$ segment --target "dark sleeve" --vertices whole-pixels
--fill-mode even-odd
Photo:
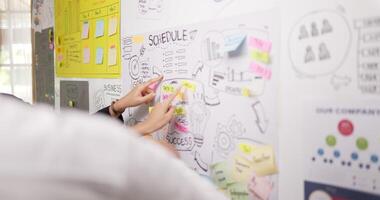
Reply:
[[[111,114],[109,112],[109,107],[111,106],[108,106],[96,112],[95,114],[98,114],[107,116],[111,117]],[[123,123],[124,123],[124,121],[122,116],[121,114],[118,118],[119,121]]]

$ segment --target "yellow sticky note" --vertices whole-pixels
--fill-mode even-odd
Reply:
[[[165,84],[165,86],[164,84],[162,88],[163,90],[163,91],[167,93],[171,93],[175,92],[175,90],[174,86],[169,84]]]
[[[272,146],[266,145],[268,146],[264,146],[256,147],[254,150],[252,154],[253,158],[253,165],[252,165],[254,170],[258,175],[265,176],[274,174],[278,172],[277,167],[275,161],[275,157],[274,150]]]
[[[140,44],[144,42],[144,36],[140,35],[136,35],[132,37],[132,42],[136,44]]]
[[[154,107],[149,107],[149,113],[151,113]]]
[[[181,92],[180,91],[176,97],[176,99],[178,99],[180,101],[185,101],[186,97],[185,99],[185,93]]]
[[[231,167],[227,161],[222,162],[216,163],[211,166],[211,177],[213,181],[218,187],[218,188],[223,190],[227,189],[227,185],[233,182],[232,178],[231,177]]]
[[[258,50],[253,50],[251,55],[253,60],[261,62],[267,64],[269,64],[270,60],[270,56],[268,52],[262,52]]]
[[[196,85],[190,81],[186,80],[183,80],[182,83],[183,87],[193,92],[195,92],[196,88]]]
[[[252,164],[254,164],[250,161],[240,156],[235,156],[233,160],[232,175],[234,181],[239,182],[248,183],[251,178],[255,172],[253,167]]]
[[[242,96],[247,97],[251,97],[251,93],[250,89],[246,88],[242,88]]]
[[[185,108],[181,106],[177,106],[175,109],[175,115],[178,116],[185,115],[186,113]]]
[[[75,106],[75,102],[71,100],[69,102],[68,100],[68,105],[70,108],[74,108]]]

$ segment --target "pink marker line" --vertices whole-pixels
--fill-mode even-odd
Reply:
[[[272,70],[270,68],[266,68],[262,66],[259,64],[255,63],[251,63],[250,68],[251,72],[259,76],[260,76],[266,80],[270,80],[272,75]]]
[[[177,123],[175,123],[175,130],[177,130],[181,132],[186,133],[188,132],[188,128],[181,124]]]
[[[272,43],[269,41],[264,40],[253,37],[250,37],[249,40],[249,45],[250,47],[258,49],[262,51],[270,53],[268,52],[270,52],[272,47]]]

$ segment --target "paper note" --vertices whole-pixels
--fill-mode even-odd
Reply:
[[[249,88],[243,87],[245,88],[242,88],[241,92],[242,90],[242,96],[247,97],[251,97],[252,96],[251,91]]]
[[[85,64],[89,64],[90,62],[90,57],[91,59],[90,52],[90,48],[87,47],[83,49],[83,63]]]
[[[233,52],[237,50],[244,42],[246,38],[246,35],[239,33],[240,34],[235,34],[225,37],[225,42],[224,46],[225,52]]]
[[[238,155],[233,158],[232,173],[233,180],[238,181],[236,182],[248,183],[248,182],[251,178],[254,172],[253,164],[252,161],[247,160],[246,158]]]
[[[182,106],[176,106],[174,114],[177,116],[185,115],[186,113],[185,108]]]
[[[144,36],[140,35],[136,35],[132,37],[132,42],[136,44],[140,44],[144,42]]]
[[[260,199],[264,200],[268,200],[273,189],[273,185],[271,181],[266,177],[262,177],[255,175],[254,175],[251,180],[251,181],[248,185],[249,191],[251,191],[254,195]]]
[[[149,113],[151,113],[154,107],[149,107],[148,109]]]
[[[228,192],[231,199],[232,200],[249,200],[249,192],[247,186],[247,184],[243,183],[231,183],[233,184],[228,184]]]
[[[64,59],[64,58],[63,54],[58,54],[57,56],[57,60],[58,62],[62,62]]]
[[[260,50],[267,53],[270,53],[272,47],[272,43],[269,41],[264,40],[253,37],[250,37],[249,40],[249,46],[256,49]]]
[[[258,50],[253,50],[251,56],[253,60],[266,64],[269,64],[270,60],[270,57],[269,53],[260,51]]]
[[[162,90],[166,93],[174,93],[175,91],[175,89],[173,85],[168,84],[164,84],[162,88]]]
[[[100,19],[96,21],[96,29],[95,36],[96,38],[104,36],[104,20],[102,19]]]
[[[113,66],[117,64],[117,52],[116,47],[115,45],[111,45],[109,50],[108,53],[108,66]]]
[[[253,151],[255,147],[256,146],[246,143],[239,143],[238,146],[240,151],[245,154],[248,155],[252,155]]]
[[[103,64],[103,59],[104,55],[103,48],[97,48],[96,51],[96,64],[99,65]]]
[[[81,38],[84,39],[88,39],[89,37],[89,24],[88,22],[84,22],[82,28],[82,34]]]
[[[181,102],[185,101],[186,99],[186,94],[183,92],[179,92],[176,97],[176,99],[180,101]]]
[[[182,83],[183,87],[193,92],[195,92],[196,88],[196,85],[190,81],[186,80],[183,80]]]
[[[256,147],[253,152],[253,165],[252,165],[257,175],[265,176],[267,175],[271,175],[277,173],[277,167],[275,162],[275,158],[274,151],[273,147],[268,145],[269,146],[264,146]]]
[[[255,74],[261,77],[266,80],[270,80],[272,76],[272,70],[269,68],[264,67],[261,65],[254,62],[252,63],[251,63],[250,67],[250,71]]]
[[[108,36],[111,36],[116,34],[117,32],[118,22],[116,17],[113,17],[109,19],[108,30]]]
[[[227,161],[222,162],[216,163],[211,166],[211,176],[214,183],[221,189],[227,189],[227,185],[233,182],[233,181],[231,177],[231,167]]]

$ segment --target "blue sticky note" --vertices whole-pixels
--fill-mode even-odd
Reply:
[[[100,37],[104,36],[104,20],[102,19],[98,20],[96,22],[96,28],[95,37]]]
[[[99,65],[103,64],[103,59],[104,53],[103,48],[100,48],[100,47],[96,49],[96,64]]]
[[[246,35],[242,34],[233,34],[225,37],[225,45],[224,43],[225,52],[233,52],[237,50],[242,44],[245,40],[246,39]]]

